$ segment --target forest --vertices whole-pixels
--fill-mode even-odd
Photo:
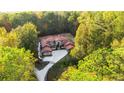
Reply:
[[[38,81],[34,73],[34,68],[38,60],[37,53],[37,48],[38,38],[43,36],[64,33],[71,33],[74,38],[75,47],[69,52],[70,59],[62,64],[63,71],[57,75],[56,80],[63,81],[114,81],[112,80],[120,81],[124,80],[124,20],[123,22],[124,16],[124,12],[116,11],[59,11],[48,11],[34,12],[31,11],[27,12],[6,12],[8,13],[1,12],[0,15],[0,80],[19,81],[17,80],[26,81]]]

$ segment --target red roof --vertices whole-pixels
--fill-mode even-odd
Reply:
[[[69,41],[65,43],[65,46],[71,45],[75,45],[71,42]]]
[[[41,43],[44,47],[44,43],[45,44],[50,41],[63,41],[61,40],[66,41],[68,40],[66,39],[68,38],[64,37],[65,36],[60,34],[58,35],[52,35],[46,36],[41,38]]]
[[[43,44],[42,47],[42,48],[46,47],[50,47],[51,46],[47,44]]]
[[[64,47],[67,49],[70,49],[74,47],[74,46],[73,42],[68,39],[68,34],[60,34],[56,35],[50,35],[42,37],[40,43],[41,41],[42,51],[43,52],[52,52],[52,48],[50,48],[49,42],[56,41],[60,41],[64,43]]]
[[[52,49],[49,47],[44,47],[42,50],[42,52],[52,52]]]
[[[71,49],[75,46],[71,45],[68,45],[67,47],[66,45],[66,49],[70,50]]]

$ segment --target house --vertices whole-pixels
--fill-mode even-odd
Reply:
[[[73,43],[68,41],[69,42],[65,43],[64,47],[68,50],[72,49],[74,46],[74,44]]]
[[[44,56],[48,56],[52,55],[52,51],[61,49],[65,49],[69,50],[73,48],[74,46],[74,42],[72,40],[71,41],[69,37],[71,36],[72,38],[71,34],[67,33],[65,34],[51,35],[45,36],[40,39],[41,47],[41,54]]]
[[[52,49],[49,47],[47,46],[43,48],[42,48],[41,52],[42,50],[42,55],[44,56],[48,56],[52,55]]]

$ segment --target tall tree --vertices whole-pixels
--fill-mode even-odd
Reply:
[[[101,48],[105,47],[109,48],[111,47],[111,43],[115,38],[120,39],[122,39],[124,35],[123,27],[124,23],[122,19],[124,18],[124,12],[83,12],[81,16],[78,19],[78,20],[80,24],[76,32],[75,42],[75,46],[74,50],[71,51],[71,55],[75,57],[80,59],[81,58],[85,56],[93,51],[99,49],[97,48]]]
[[[37,42],[37,35],[36,26],[31,23],[26,23],[22,26],[20,26],[15,29],[14,28],[12,32],[15,32],[17,34],[18,42],[19,43],[18,47],[22,48],[25,47],[23,48],[28,49],[35,53],[36,52]]]

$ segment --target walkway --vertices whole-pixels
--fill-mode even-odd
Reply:
[[[52,56],[44,57],[43,59],[44,63],[45,61],[49,61],[49,62],[43,69],[39,70],[35,68],[35,73],[39,81],[45,81],[46,79],[47,74],[49,69],[56,63],[60,61],[58,60],[60,60],[68,54],[68,51],[66,50],[57,50],[52,52]]]

